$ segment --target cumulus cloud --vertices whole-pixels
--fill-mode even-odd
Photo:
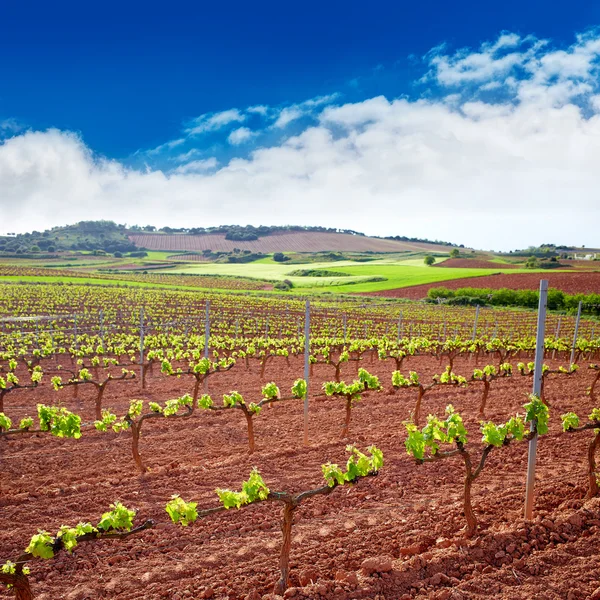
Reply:
[[[313,114],[316,108],[332,103],[340,97],[338,93],[322,96],[307,100],[301,103],[282,108],[278,113],[273,126],[277,128],[284,128],[290,123],[299,119],[304,116]]]
[[[453,54],[436,49],[437,62],[430,56],[430,77],[443,91],[437,96],[389,99],[382,96],[340,105],[315,99],[312,108],[317,119],[293,137],[220,164],[215,158],[201,160],[191,154],[174,170],[148,169],[144,172],[95,155],[77,134],[55,130],[22,133],[0,143],[0,230],[25,231],[83,219],[109,218],[121,222],[177,226],[214,225],[230,222],[274,224],[297,223],[351,228],[379,235],[408,235],[443,239],[483,248],[509,249],[547,242],[598,246],[600,168],[596,167],[600,149],[600,124],[597,62],[600,40],[589,33],[579,37],[570,48],[554,49],[533,39],[507,33],[470,53],[498,58],[497,53],[533,54],[510,67],[490,67],[479,57],[470,60],[466,49]],[[468,75],[462,86],[451,78],[447,85],[437,76],[439,64],[464,74],[480,62],[487,76]],[[496,81],[503,92],[493,101],[482,88]]]
[[[235,145],[239,145],[249,140],[257,134],[246,127],[241,127],[231,132],[227,138],[230,144]]]

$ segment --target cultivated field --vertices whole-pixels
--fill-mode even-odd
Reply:
[[[542,398],[531,398],[535,316],[533,312],[371,302],[356,298],[314,302],[311,314],[307,446],[304,442],[304,302],[296,300],[157,290],[67,286],[0,286],[0,566],[0,582],[16,585],[21,599],[81,598],[152,599],[166,598],[271,599],[284,597],[302,600],[372,598],[466,599],[591,598],[598,592],[600,504],[587,452],[599,426],[600,348],[595,321],[582,320],[573,366],[569,365],[575,319],[548,315]],[[533,522],[522,520],[527,452],[526,432],[531,422],[539,437]],[[136,512],[126,517],[102,516],[115,501]],[[465,491],[466,455],[478,469],[468,496]],[[170,517],[164,508],[175,493],[184,504]],[[210,335],[206,359],[204,307],[209,299]],[[349,443],[366,456],[347,466]],[[85,533],[101,522],[108,533]],[[380,449],[384,465],[368,461]],[[10,598],[15,592],[0,587],[0,597]],[[26,562],[31,569],[29,577],[19,571]],[[186,528],[170,521],[189,518]],[[63,545],[78,540],[71,553]]]
[[[539,289],[539,283],[541,278],[549,280],[549,286],[570,294],[589,293],[600,294],[600,271],[596,272],[568,272],[524,273],[496,274],[488,276],[481,276],[474,278],[458,278],[444,281],[443,286],[449,289],[457,289],[469,287],[500,289],[504,288],[525,290],[530,289],[534,290]],[[429,289],[437,285],[429,283],[425,284],[373,292],[372,295],[376,296],[418,299],[426,297]]]
[[[317,232],[283,232],[265,236],[253,241],[240,241],[226,240],[223,234],[186,235],[148,234],[129,235],[130,240],[138,246],[153,250],[196,251],[211,250],[215,252],[232,252],[234,248],[264,253],[283,252],[312,252],[335,251],[362,252],[403,252],[408,251],[449,252],[448,246],[414,242],[402,242],[349,234]]]

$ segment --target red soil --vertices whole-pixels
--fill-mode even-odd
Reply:
[[[481,259],[459,258],[451,258],[433,266],[448,268],[468,268],[503,269],[523,269],[525,260],[523,257],[521,264],[505,263],[498,263]],[[561,269],[593,270],[600,270],[600,265],[597,261],[575,260],[563,260],[559,261]]]
[[[320,232],[283,232],[265,236],[253,241],[242,241],[226,240],[223,234],[184,235],[180,234],[133,234],[128,236],[131,241],[138,246],[153,250],[180,251],[202,251],[208,249],[215,251],[231,252],[235,248],[266,253],[292,251],[301,252],[339,251],[362,252],[369,251],[378,252],[430,251],[447,252],[448,246],[415,242],[404,242],[349,234]]]
[[[600,293],[600,272],[579,272],[568,273],[546,272],[540,273],[499,274],[486,276],[458,279],[428,284],[360,294],[364,295],[418,299],[426,297],[429,289],[436,287],[444,287],[450,289],[458,289],[468,287],[498,289],[504,288],[513,289],[539,289],[540,279],[548,279],[550,287],[559,289],[569,294],[584,293]]]
[[[457,258],[451,258],[433,266],[443,268],[471,268],[494,269],[500,269],[523,268],[523,265],[519,265],[507,263],[497,263],[481,259]]]
[[[281,508],[270,502],[210,516],[185,529],[172,525],[163,507],[173,493],[198,502],[198,508],[217,506],[216,486],[237,489],[255,464],[272,490],[301,491],[322,484],[320,465],[326,461],[345,462],[347,440],[338,440],[343,418],[342,400],[312,399],[310,415],[310,447],[302,446],[302,403],[294,400],[264,410],[254,419],[258,452],[248,456],[245,421],[239,411],[220,413],[195,412],[190,419],[148,421],[139,448],[152,472],[142,476],[134,472],[129,435],[87,431],[80,440],[58,439],[46,435],[0,438],[0,563],[17,556],[39,527],[54,532],[60,525],[97,520],[113,500],[138,509],[138,520],[155,519],[157,528],[120,542],[107,540],[80,544],[70,556],[63,552],[52,560],[32,562],[32,586],[38,600],[101,598],[124,599],[261,599],[277,580]],[[590,599],[600,584],[600,503],[597,498],[582,505],[586,489],[585,456],[591,433],[561,434],[558,415],[572,410],[586,416],[593,406],[585,391],[594,373],[582,367],[574,377],[554,376],[545,386],[552,409],[551,433],[539,441],[534,523],[522,521],[527,444],[517,444],[492,452],[485,469],[473,487],[473,502],[482,530],[473,540],[462,539],[461,491],[464,474],[461,460],[453,458],[419,466],[405,455],[403,422],[411,412],[417,391],[367,393],[352,411],[351,440],[363,448],[373,443],[384,450],[386,464],[379,475],[303,503],[296,513],[291,553],[293,590],[285,598],[472,599]],[[476,383],[465,389],[436,388],[424,398],[423,413],[441,413],[450,402],[464,415],[472,448],[480,448],[477,409],[482,388]],[[132,397],[162,401],[191,390],[190,380],[155,376],[149,378],[149,390],[142,392],[135,381],[108,386],[104,404],[122,414]],[[62,400],[66,406],[92,420],[92,402],[73,400],[71,388],[54,393],[46,385],[40,390],[15,392],[6,397],[6,412],[15,420],[34,412],[36,402]],[[517,376],[493,382],[486,417],[499,422],[522,408],[532,380]],[[211,380],[210,391],[216,400],[233,388],[256,399],[261,385],[256,363],[248,373],[241,364]],[[267,375],[285,389],[303,372],[300,359],[292,359],[290,368],[282,361],[268,364]],[[426,379],[443,368],[435,358],[417,356],[405,365]],[[389,385],[392,363],[367,359],[363,365]],[[391,565],[379,557],[373,562],[390,572],[368,575],[359,570],[365,558],[390,556]],[[311,386],[314,391],[332,375],[332,369],[317,364]],[[467,375],[476,363],[460,358],[454,371]],[[345,365],[345,380],[355,377],[355,365]],[[79,391],[89,399],[90,387]],[[317,583],[302,587],[312,577]],[[11,594],[0,590],[0,599]]]

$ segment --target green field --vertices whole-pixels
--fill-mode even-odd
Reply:
[[[473,269],[469,268],[451,269],[440,269],[424,266],[422,259],[413,259],[401,261],[393,261],[382,259],[366,263],[360,263],[352,261],[342,261],[322,263],[310,263],[306,268],[317,269],[347,273],[347,277],[310,277],[292,276],[288,273],[301,269],[303,265],[291,265],[269,261],[259,261],[247,264],[209,263],[182,266],[168,271],[172,273],[230,275],[281,281],[288,278],[296,288],[302,288],[302,292],[315,292],[334,291],[338,293],[367,292],[384,290],[423,284],[441,282],[459,278],[467,278],[493,274],[502,271],[501,265],[498,269]],[[375,277],[385,277],[386,281],[367,281]],[[523,271],[510,269],[511,274]]]
[[[151,274],[174,274],[246,277],[271,282],[290,280],[296,289],[304,293],[357,293],[387,290],[423,284],[440,283],[460,278],[471,278],[500,272],[519,273],[533,270],[503,269],[503,264],[498,261],[498,267],[493,269],[451,268],[424,267],[422,255],[403,258],[382,256],[376,259],[368,262],[347,260],[293,264],[276,262],[269,257],[250,263],[184,262],[174,268],[152,269]],[[199,290],[196,286],[176,284],[143,282],[86,277],[53,276],[53,268],[49,268],[43,276],[1,276],[0,281],[25,281],[79,283],[113,285],[129,285],[137,287],[151,287],[192,289]],[[105,261],[93,263],[87,256],[79,256],[77,261],[61,261],[61,268],[94,267],[98,269],[109,268],[128,263],[142,264],[168,260],[169,252],[150,252],[148,257],[141,259],[106,257]],[[289,273],[308,269],[345,273],[346,276],[305,277]],[[23,261],[21,265],[42,266],[38,263],[32,265],[32,261]],[[371,281],[375,278],[384,278],[384,281]],[[437,258],[437,265],[445,259]],[[9,261],[14,265],[16,261]]]

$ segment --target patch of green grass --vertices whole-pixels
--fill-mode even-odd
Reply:
[[[333,291],[341,293],[376,291],[416,285],[441,282],[459,278],[467,278],[492,274],[502,270],[482,269],[438,269],[424,266],[422,258],[412,258],[401,261],[387,259],[363,263],[352,261],[338,261],[334,263],[336,272],[345,273],[345,276],[308,277],[291,275],[298,268],[288,263],[280,263],[260,261],[248,264],[219,264],[209,263],[181,266],[169,272],[178,273],[246,276],[253,278],[280,281],[288,279],[293,283],[295,288],[302,288],[302,292],[314,292]],[[311,263],[311,270],[332,271],[332,262]],[[385,281],[372,281],[373,278],[385,278]],[[515,269],[509,272],[520,272]]]

